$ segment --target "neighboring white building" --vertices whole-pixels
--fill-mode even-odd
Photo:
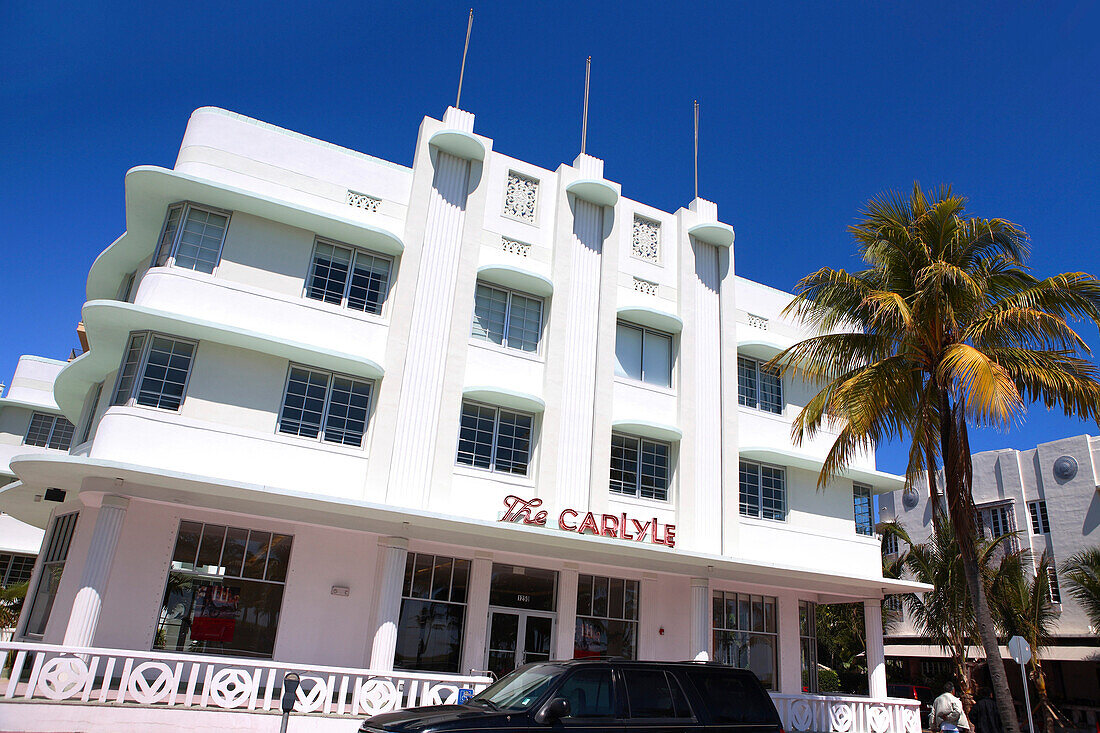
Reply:
[[[1007,448],[973,454],[973,496],[978,509],[980,529],[989,537],[1018,532],[1010,547],[1030,549],[1033,556],[1032,577],[1041,555],[1048,552],[1056,566],[1078,552],[1100,544],[1100,438],[1083,435],[1045,443],[1025,452]],[[1052,597],[1059,615],[1054,643],[1042,652],[1049,693],[1059,700],[1090,702],[1100,701],[1100,638],[1079,604],[1067,593],[1057,572],[1051,578]],[[926,493],[910,489],[879,497],[881,521],[897,520],[916,543],[926,541],[931,532],[931,507]],[[935,660],[945,656],[940,648],[926,645],[907,616],[889,630],[886,655],[909,661],[910,673],[935,672]],[[883,551],[891,554],[904,549],[889,541]]]
[[[174,169],[140,166],[125,175],[126,232],[91,265],[82,315],[90,350],[58,374],[53,395],[78,432],[71,454],[21,455],[11,461],[19,481],[0,493],[0,508],[49,531],[18,637],[29,643],[131,650],[133,659],[167,659],[154,671],[183,698],[188,664],[232,657],[299,665],[439,673],[504,672],[525,661],[605,653],[647,659],[689,659],[703,653],[755,669],[800,731],[824,713],[797,698],[815,686],[814,603],[864,601],[868,614],[872,696],[885,697],[879,599],[924,586],[883,579],[869,496],[902,486],[866,455],[824,492],[814,486],[833,433],[793,447],[790,423],[814,389],[773,376],[761,363],[807,334],[780,314],[792,296],[734,275],[733,228],[719,221],[716,204],[700,199],[672,213],[624,197],[590,154],[551,171],[507,156],[473,131],[474,115],[454,109],[421,124],[409,168],[222,110],[202,107],[191,116]],[[911,707],[835,701],[848,716],[869,715],[873,733],[920,728]],[[81,657],[64,677],[47,661],[35,680],[94,679]],[[62,503],[35,501],[48,487],[66,492]]]
[[[74,427],[62,414],[53,397],[53,381],[66,362],[25,355],[19,359],[9,390],[0,389],[0,488],[17,479],[9,466],[12,456],[34,454],[67,453],[72,445]],[[35,558],[42,543],[43,531],[0,512],[0,587],[29,581]]]

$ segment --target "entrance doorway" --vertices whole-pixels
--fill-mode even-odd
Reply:
[[[492,571],[486,650],[486,668],[499,677],[524,664],[549,660],[553,652],[556,621],[556,599],[557,573],[553,571],[494,563]]]

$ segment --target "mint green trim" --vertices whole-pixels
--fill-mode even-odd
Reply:
[[[598,205],[612,207],[616,205],[619,197],[619,192],[615,186],[603,180],[597,179],[581,179],[572,182],[566,186],[566,191],[573,194],[579,198]]]
[[[322,237],[391,255],[400,255],[405,246],[395,233],[357,218],[327,212],[179,172],[154,166],[139,166],[130,170],[125,177],[127,231],[97,257],[89,272],[86,291],[88,300],[115,298],[124,278],[152,257],[168,205],[180,201],[190,201],[231,211],[238,211],[310,231]],[[357,210],[347,207],[350,214]]]
[[[681,333],[683,326],[683,321],[678,315],[651,307],[631,305],[618,308],[617,314],[620,319],[633,323],[649,327],[669,333]]]
[[[486,150],[484,144],[474,135],[464,131],[452,129],[442,129],[433,134],[429,140],[429,144],[460,158],[476,161],[484,161]]]
[[[463,388],[463,397],[469,399],[503,407],[534,413],[542,413],[545,408],[545,401],[538,396],[495,386],[468,386]]]
[[[518,290],[542,297],[549,297],[553,291],[553,283],[548,277],[530,270],[506,264],[493,263],[480,266],[478,270],[478,277],[487,282]]]
[[[740,458],[807,470],[819,473],[824,463],[824,458],[802,453],[787,449],[770,447],[744,447],[739,450]],[[849,467],[839,473],[840,477],[871,485],[875,494],[883,494],[902,489],[906,486],[904,477],[866,468]]]
[[[36,402],[25,400],[20,400],[7,397],[0,397],[0,412],[6,407],[15,407],[40,411],[45,411],[55,413],[61,412],[58,404],[43,402]]]
[[[720,247],[729,247],[734,243],[735,235],[732,226],[723,223],[715,222],[700,224],[689,228],[688,233],[692,236],[701,241]]]
[[[78,423],[86,395],[93,385],[102,380],[119,366],[131,332],[148,330],[179,337],[212,342],[280,357],[307,365],[371,379],[381,379],[385,373],[381,365],[365,357],[284,339],[221,323],[217,323],[112,300],[98,300],[85,303],[82,314],[91,349],[69,364],[57,375],[54,385],[54,396],[61,411],[74,424]]]
[[[682,431],[674,426],[649,421],[624,419],[624,420],[614,420],[612,426],[614,430],[636,436],[671,442],[679,442],[682,438]]]

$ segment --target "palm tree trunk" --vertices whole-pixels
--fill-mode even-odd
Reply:
[[[1042,724],[1044,733],[1054,733],[1054,717],[1052,707],[1050,703],[1040,660],[1034,655],[1031,662],[1032,672],[1032,676],[1035,686],[1042,718]]]
[[[957,404],[953,410],[948,390],[944,387],[940,392],[940,439],[945,478],[945,491],[948,501],[948,512],[956,531],[960,554],[981,643],[985,653],[995,699],[1005,733],[1020,733],[1019,727],[989,603],[978,564],[974,539],[975,521],[973,514],[973,499],[970,491],[972,483],[972,465],[970,459],[966,420]]]
[[[959,685],[959,696],[964,708],[964,712],[969,714],[974,701],[970,676],[966,661],[966,646],[964,645],[962,649],[962,655],[955,658],[956,675]]]

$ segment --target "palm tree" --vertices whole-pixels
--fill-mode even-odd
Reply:
[[[911,440],[906,476],[912,484],[926,480],[932,505],[941,505],[936,473],[942,464],[947,512],[956,530],[963,568],[972,598],[979,636],[987,658],[999,710],[1008,733],[1019,733],[1006,674],[999,655],[997,634],[978,564],[968,425],[1008,426],[1021,417],[1027,403],[1040,400],[1049,408],[1061,406],[1066,414],[1100,421],[1100,382],[1086,345],[1069,323],[1082,318],[1100,324],[1100,282],[1086,273],[1067,273],[1043,279],[1031,275],[1026,265],[1028,237],[1022,228],[1004,219],[965,218],[966,200],[945,187],[925,194],[916,183],[909,198],[895,192],[871,199],[860,222],[850,228],[866,267],[855,273],[826,267],[803,278],[787,311],[823,334],[796,344],[772,360],[781,369],[823,386],[796,418],[792,433],[797,443],[838,422],[842,426],[818,476],[821,489],[856,456],[889,439]]]
[[[1044,551],[1031,579],[1025,571],[1025,566],[1030,565],[1030,552],[1005,555],[990,581],[990,594],[998,624],[1006,638],[1019,635],[1027,641],[1031,648],[1030,675],[1037,693],[1039,710],[1041,714],[1044,733],[1053,733],[1055,721],[1059,716],[1050,703],[1040,657],[1042,650],[1052,642],[1053,627],[1059,617],[1051,600],[1049,578],[1053,567],[1049,555]]]
[[[0,629],[10,629],[16,626],[23,606],[29,583],[24,583],[14,584],[5,588],[0,588]]]
[[[1100,635],[1100,546],[1080,552],[1063,562],[1061,570],[1069,593],[1084,609],[1095,632]]]

